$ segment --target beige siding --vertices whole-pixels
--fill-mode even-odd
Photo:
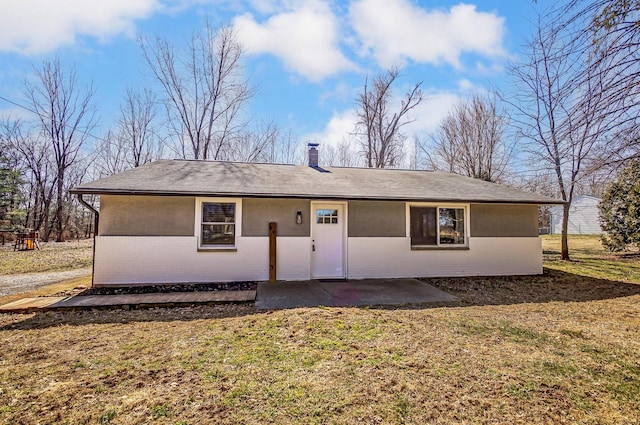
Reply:
[[[191,197],[148,196],[126,195],[101,195],[100,200],[100,212],[99,235],[104,236],[194,236],[194,218],[195,198]]]
[[[268,226],[269,222],[277,222],[277,236],[310,237],[310,202],[306,200],[266,199],[256,199],[248,198],[243,200],[242,236],[268,236]],[[296,215],[297,211],[302,211],[302,224],[296,224]]]
[[[381,201],[350,201],[348,205],[348,213],[349,217],[348,226],[348,237],[406,237],[406,220],[405,218],[406,210],[404,202]]]
[[[512,205],[490,204],[472,204],[470,211],[470,236],[475,237],[519,237],[538,236],[537,205]]]

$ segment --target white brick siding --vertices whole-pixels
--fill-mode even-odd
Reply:
[[[236,252],[197,252],[197,237],[185,237],[98,236],[96,242],[95,280],[96,285],[230,281],[263,281],[268,279],[268,237],[238,237]],[[542,274],[542,257],[541,240],[535,237],[487,238],[469,238],[469,250],[435,250],[411,251],[409,238],[392,237],[388,238],[348,238],[347,249],[347,273],[348,278],[505,275]],[[305,280],[310,278],[311,246],[310,239],[305,237],[277,237],[278,280]]]

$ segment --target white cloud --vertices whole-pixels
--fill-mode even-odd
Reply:
[[[340,82],[331,90],[326,91],[319,97],[319,105],[323,106],[328,103],[334,101],[343,102],[354,99],[357,95],[358,91],[351,86],[345,82]]]
[[[234,19],[233,26],[237,31],[239,40],[247,49],[248,53],[253,54],[269,53],[281,58],[286,68],[300,74],[313,81],[317,81],[346,69],[356,68],[340,51],[338,40],[338,27],[337,20],[327,4],[317,1],[312,1],[299,4],[292,10],[271,16],[265,23],[258,23],[250,12]]]
[[[469,91],[475,88],[475,86],[470,80],[466,79],[461,79],[457,81],[458,85],[458,89],[461,91]]]
[[[147,17],[160,6],[157,0],[24,0],[4,2],[0,16],[0,51],[13,52],[30,55],[46,53],[64,45],[72,45],[79,36],[89,36],[104,40],[121,33],[133,34],[135,20]]]
[[[456,102],[460,101],[460,97],[457,92],[443,91],[429,92],[425,94],[425,98],[411,113],[410,118],[414,120],[402,129],[404,133],[411,138],[415,134],[421,137],[434,131],[440,122],[450,111]]]
[[[304,135],[302,139],[306,141],[317,143],[326,146],[330,145],[334,146],[338,144],[342,141],[351,137],[350,134],[354,131],[357,120],[357,111],[354,109],[349,109],[341,112],[335,112],[325,127],[324,131]]]
[[[491,57],[503,55],[502,39],[505,31],[504,18],[491,13],[477,11],[475,5],[459,4],[447,10],[427,10],[419,7],[406,0],[360,0],[353,3],[350,8],[350,18],[355,31],[360,37],[364,54],[372,54],[381,66],[387,68],[409,60],[422,63],[448,63],[455,67],[460,67],[460,57],[463,52],[472,52]]]

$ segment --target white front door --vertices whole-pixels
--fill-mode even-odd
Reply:
[[[345,225],[344,204],[328,204],[312,203],[312,244],[311,269],[313,278],[342,278],[346,277],[344,263],[344,233]]]

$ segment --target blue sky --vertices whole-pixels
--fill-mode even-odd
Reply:
[[[375,75],[394,65],[401,66],[401,77],[396,87],[398,93],[421,80],[427,98],[415,112],[408,133],[428,135],[456,101],[473,91],[492,88],[507,89],[505,67],[509,59],[517,58],[526,37],[531,31],[530,22],[535,6],[530,0],[459,1],[374,0],[335,1],[255,0],[1,0],[0,29],[0,96],[22,104],[24,81],[43,60],[58,55],[64,65],[75,64],[79,77],[94,84],[100,125],[93,133],[103,135],[115,121],[126,86],[153,86],[136,40],[137,35],[162,35],[181,44],[208,19],[216,26],[225,25],[234,27],[246,51],[244,62],[246,75],[258,90],[245,112],[256,120],[275,121],[282,129],[291,129],[301,140],[335,144],[353,128],[356,97],[367,75]],[[0,99],[0,116],[23,117],[27,112]]]

